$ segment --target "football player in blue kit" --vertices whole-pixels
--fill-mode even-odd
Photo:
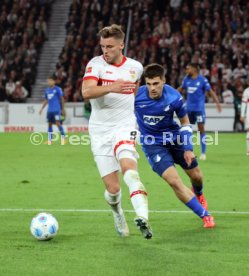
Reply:
[[[198,131],[200,132],[201,144],[201,153],[200,160],[206,160],[206,143],[205,122],[205,117],[206,119],[205,110],[205,101],[206,91],[212,97],[217,106],[218,112],[221,112],[221,106],[219,102],[218,98],[215,93],[212,89],[207,79],[203,76],[199,74],[199,68],[198,64],[193,63],[189,63],[186,68],[187,77],[186,75],[181,85],[178,89],[181,93],[186,93],[187,101],[187,106],[188,116],[191,124],[195,124],[197,121]]]
[[[203,220],[203,226],[206,228],[213,228],[215,225],[214,219],[207,210],[207,202],[202,192],[203,186],[203,180],[202,173],[199,167],[193,151],[192,138],[192,128],[188,118],[183,98],[177,90],[165,83],[165,70],[160,64],[149,64],[144,71],[144,76],[146,85],[139,87],[135,100],[135,110],[140,133],[140,141],[143,150],[153,170],[169,184],[179,199],[196,214]],[[183,183],[175,168],[175,164],[179,164],[184,169],[191,181],[194,193],[187,187]],[[174,112],[179,117],[181,127],[173,120]]]
[[[63,93],[62,89],[58,86],[55,85],[55,83],[56,77],[52,75],[53,76],[49,76],[47,82],[48,82],[48,86],[45,91],[44,93],[44,97],[45,99],[39,112],[39,114],[42,114],[42,112],[46,105],[48,105],[47,113],[48,129],[48,145],[52,145],[53,124],[56,124],[60,132],[61,136],[61,144],[64,145],[65,143],[65,135],[63,127],[61,123],[65,115],[64,102]]]

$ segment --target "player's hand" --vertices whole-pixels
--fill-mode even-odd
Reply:
[[[128,81],[125,81],[121,79],[119,79],[112,84],[112,89],[111,87],[112,92],[117,93],[134,93],[136,86],[136,84],[132,82]]]
[[[184,158],[188,166],[190,166],[192,162],[195,158],[195,154],[191,151],[185,151],[184,154]]]
[[[39,111],[39,115],[41,115],[43,110],[42,109]]]
[[[242,115],[240,118],[240,120],[243,124],[245,120],[245,119]]]
[[[220,113],[222,110],[222,108],[220,104],[218,104],[217,107],[217,111]]]
[[[61,109],[61,115],[65,117],[66,115],[64,108],[62,111]]]

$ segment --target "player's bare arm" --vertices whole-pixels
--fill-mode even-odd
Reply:
[[[184,158],[188,166],[190,166],[192,162],[195,157],[195,155],[193,151],[185,151],[184,154]],[[181,125],[181,127],[185,127],[184,126],[188,127],[189,126],[190,128],[190,124],[189,119],[187,115],[183,116],[185,117],[179,118]]]
[[[46,101],[45,99],[42,104],[42,106],[39,112],[40,116],[41,115],[43,110],[48,103],[47,99]]]
[[[82,85],[82,95],[84,99],[92,99],[100,97],[105,95],[109,93],[128,93],[135,90],[136,88],[136,83],[133,83],[129,81],[119,80],[116,81],[109,85],[98,86],[96,80],[89,79],[91,80],[85,80]]]
[[[60,97],[61,107],[61,115],[64,116],[65,116],[65,104],[64,97],[62,96]]]
[[[218,112],[221,112],[222,110],[219,100],[216,94],[213,90],[210,90],[209,93],[210,95],[213,99],[216,104]]]
[[[184,89],[180,86],[176,89],[183,95],[185,95],[185,89]]]

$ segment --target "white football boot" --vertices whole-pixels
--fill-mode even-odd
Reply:
[[[129,230],[124,214],[122,209],[119,213],[115,212],[111,212],[113,213],[114,221],[114,225],[117,232],[121,237],[125,237],[129,236]]]
[[[199,159],[205,161],[206,159],[206,154],[202,154],[204,153],[201,154]]]

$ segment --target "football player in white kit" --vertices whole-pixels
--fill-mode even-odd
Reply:
[[[246,137],[247,153],[245,154],[249,155],[249,87],[245,89],[243,93],[241,107],[241,115],[240,119],[242,123],[244,123],[246,131]]]
[[[143,72],[143,67],[138,61],[125,57],[122,53],[124,46],[124,39],[125,35],[120,26],[114,24],[100,30],[99,34],[100,38],[100,44],[103,55],[95,57],[87,64],[82,86],[82,94],[85,99],[90,99],[92,110],[89,122],[89,130],[91,141],[91,146],[95,161],[106,188],[104,195],[105,199],[110,206],[113,214],[115,227],[119,235],[123,237],[129,235],[129,231],[121,205],[121,193],[119,175],[119,169],[122,172],[124,181],[127,185],[129,189],[132,204],[136,213],[135,223],[146,239],[152,238],[152,232],[148,222],[148,208],[147,193],[144,186],[141,181],[137,169],[137,161],[138,155],[135,148],[136,130],[136,121],[134,113],[134,94],[137,88],[139,80]]]

